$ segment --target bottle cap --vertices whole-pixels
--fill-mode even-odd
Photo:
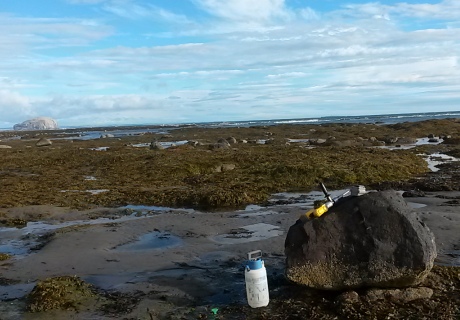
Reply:
[[[263,261],[260,259],[256,259],[258,260],[251,260],[247,261],[247,263],[246,267],[250,269],[250,270],[254,270],[261,269],[263,266]]]
[[[251,270],[255,270],[260,269],[263,267],[263,262],[261,259],[262,255],[262,251],[261,250],[257,250],[248,253],[248,260],[246,266],[248,268]]]

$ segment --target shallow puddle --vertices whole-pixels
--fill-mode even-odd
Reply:
[[[25,247],[23,241],[19,240],[8,240],[1,243],[0,248],[0,253],[4,253],[12,255],[23,255],[27,253],[29,249]]]
[[[192,213],[196,211],[193,209],[179,209],[168,207],[155,206],[135,205],[126,205],[128,206],[120,207],[120,209],[128,209],[139,212],[143,214],[151,212],[170,212],[179,211],[181,212]]]
[[[376,147],[379,148],[391,150],[405,150],[414,148],[418,146],[427,145],[435,145],[439,144],[443,142],[443,139],[438,139],[438,141],[436,142],[429,142],[430,138],[424,137],[426,138],[420,138],[416,139],[416,142],[411,144],[400,144],[396,143],[395,145],[384,146],[380,146]]]
[[[450,250],[452,251],[440,252],[439,251],[438,255],[435,260],[435,264],[443,266],[453,266],[460,267],[460,250]]]
[[[422,208],[428,206],[425,204],[418,203],[412,202],[407,202],[407,204],[408,204],[410,208],[415,209],[417,209]]]
[[[89,148],[90,150],[97,151],[106,151],[110,148],[108,147],[97,147],[95,148]]]
[[[188,210],[165,207],[129,205],[118,209],[124,210],[129,209],[126,213],[125,211],[115,213],[108,216],[93,219],[68,221],[64,222],[54,221],[46,221],[28,222],[24,228],[8,227],[0,228],[0,232],[2,239],[0,246],[0,253],[4,253],[11,254],[18,258],[22,257],[28,254],[43,242],[43,236],[55,230],[67,227],[73,227],[89,225],[95,225],[109,223],[119,223],[132,220],[146,218],[166,212],[191,213],[196,212],[192,209]],[[91,191],[96,192],[105,192],[105,190],[87,190],[87,192]],[[77,190],[72,190],[72,192],[80,192]]]
[[[418,154],[423,157],[424,157],[424,159],[427,163],[429,168],[432,172],[436,172],[440,170],[440,169],[436,167],[441,164],[442,164],[455,161],[460,161],[460,159],[444,154],[440,153],[439,153],[429,154],[431,155],[422,154]]]
[[[35,286],[36,282],[28,282],[30,283],[11,284],[13,285],[4,286],[0,286],[0,300],[7,300],[18,299],[22,298],[31,292]],[[4,319],[5,318],[1,318],[1,313],[0,315],[0,319]]]
[[[73,193],[84,192],[91,193],[89,194],[96,195],[104,192],[108,192],[111,190],[107,189],[94,189],[92,190],[60,190],[60,192],[65,193]]]
[[[0,228],[0,232],[2,237],[2,243],[0,246],[0,253],[7,253],[12,255],[17,258],[23,257],[40,247],[48,233],[57,230],[67,227],[77,226],[92,225],[127,221],[131,220],[145,218],[133,215],[121,216],[115,220],[112,218],[100,218],[92,220],[83,220],[69,221],[61,223],[29,222],[27,224],[24,228]]]
[[[182,240],[178,237],[165,232],[154,231],[154,232],[143,235],[137,240],[117,247],[115,250],[118,251],[139,251],[170,248],[177,246],[181,244]]]
[[[188,140],[183,140],[179,141],[163,142],[158,142],[159,144],[165,148],[169,148],[173,146],[179,146],[188,143]],[[140,143],[131,145],[133,147],[141,148],[142,147],[149,147],[151,143]]]
[[[278,226],[262,223],[255,224],[246,226],[233,230],[227,234],[223,234],[211,237],[211,241],[212,240],[218,243],[225,244],[237,244],[263,240],[283,235],[283,231],[279,230]]]
[[[287,141],[290,143],[309,143],[310,139],[288,139]]]

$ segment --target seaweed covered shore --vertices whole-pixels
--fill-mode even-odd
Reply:
[[[0,197],[0,226],[4,235],[18,236],[17,241],[31,246],[30,251],[0,252],[0,319],[335,319],[458,319],[460,315],[460,270],[454,260],[459,258],[460,208],[460,160],[437,165],[438,171],[429,170],[426,160],[440,160],[445,155],[460,158],[460,119],[447,119],[390,125],[374,124],[283,125],[266,127],[224,128],[183,127],[160,133],[145,132],[112,137],[109,128],[101,128],[101,137],[85,140],[78,136],[84,134],[81,130],[13,132],[0,132],[0,179],[2,186]],[[430,298],[408,297],[407,293],[381,292],[379,298],[367,288],[350,292],[322,292],[294,285],[283,276],[284,256],[284,233],[306,208],[303,196],[273,201],[273,194],[287,192],[305,194],[316,189],[319,179],[331,190],[358,184],[377,190],[390,188],[407,192],[415,202],[426,206],[415,209],[436,235],[436,244],[447,260],[439,260],[422,286],[432,294]],[[265,308],[253,309],[245,304],[241,264],[246,252],[255,248],[263,250],[269,278],[270,304]],[[136,251],[123,250],[123,246],[137,241],[147,234],[166,239],[181,239],[176,246]],[[251,240],[252,233],[243,228],[249,225],[264,225],[279,231],[277,236],[256,241]],[[39,235],[20,233],[32,222],[64,226]],[[149,212],[126,205],[152,206]],[[256,205],[256,210],[241,210],[245,205]],[[111,220],[97,223],[102,216]],[[132,215],[132,220],[120,218]],[[45,146],[36,146],[41,140]]]
[[[317,185],[317,180],[321,179],[334,188],[357,183],[368,185],[385,182],[402,181],[427,172],[426,162],[417,154],[430,151],[428,145],[408,150],[401,148],[397,150],[382,149],[382,145],[396,145],[431,135],[441,137],[459,137],[460,125],[457,119],[390,125],[360,124],[300,125],[261,127],[213,129],[188,127],[174,130],[166,134],[149,134],[90,140],[52,139],[61,136],[55,131],[14,133],[22,138],[10,140],[11,132],[0,132],[1,143],[12,148],[1,149],[0,176],[3,188],[0,198],[1,207],[9,207],[45,204],[78,208],[88,208],[96,206],[120,206],[128,204],[136,204],[207,209],[236,208],[247,204],[264,203],[272,193],[290,191],[309,191]],[[190,141],[185,144],[170,147],[163,150],[152,150],[147,146],[153,141]],[[434,150],[456,149],[458,144],[450,145],[448,138],[442,145],[430,146]],[[49,138],[53,144],[42,148],[35,145],[40,138]],[[218,142],[220,138],[231,138],[236,142],[228,146]]]

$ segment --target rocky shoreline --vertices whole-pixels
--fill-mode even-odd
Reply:
[[[431,172],[419,153],[433,154],[440,152],[458,157],[460,130],[459,120],[452,119],[390,126],[374,125],[279,126],[267,128],[232,128],[224,129],[184,128],[167,133],[81,140],[55,139],[52,134],[25,132],[26,139],[12,139],[4,135],[0,143],[12,147],[3,149],[0,176],[6,191],[1,196],[0,212],[2,243],[0,249],[11,252],[0,261],[0,319],[292,319],[370,319],[454,319],[460,317],[459,238],[460,162],[454,161],[438,166],[439,171]],[[381,291],[366,289],[349,292],[324,292],[293,285],[284,278],[284,240],[288,229],[304,211],[312,207],[317,179],[323,180],[330,188],[339,189],[354,183],[365,184],[368,189],[406,191],[406,199],[435,235],[438,252],[437,264],[419,290]],[[269,276],[270,304],[267,308],[252,309],[245,304],[243,264],[247,251],[262,249]],[[392,150],[366,146],[373,136],[378,141],[393,137],[427,138],[429,133],[442,140],[405,149],[396,142],[390,144]],[[151,141],[168,142],[185,140],[198,142],[159,150],[149,149]],[[240,142],[226,147],[215,146],[221,137],[233,137],[237,140],[256,140],[254,144]],[[41,148],[35,145],[39,138],[51,139],[52,144]],[[50,296],[58,289],[60,298],[40,301],[36,297]],[[137,144],[147,144],[147,147],[132,147]],[[96,150],[107,146],[106,152]],[[58,308],[45,309],[48,304]]]

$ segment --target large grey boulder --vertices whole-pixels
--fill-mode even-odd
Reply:
[[[411,209],[399,193],[390,190],[381,192],[373,192],[357,197],[350,198],[334,206],[322,217],[304,222],[299,220],[289,230],[285,243],[286,265],[286,275],[291,281],[314,288],[333,290],[353,289],[363,287],[405,287],[420,284],[431,270],[436,256],[436,249],[433,234]]]
[[[19,124],[15,124],[13,128],[15,130],[47,130],[58,129],[58,126],[57,121],[51,118],[47,117],[39,117],[28,120],[27,120]]]

